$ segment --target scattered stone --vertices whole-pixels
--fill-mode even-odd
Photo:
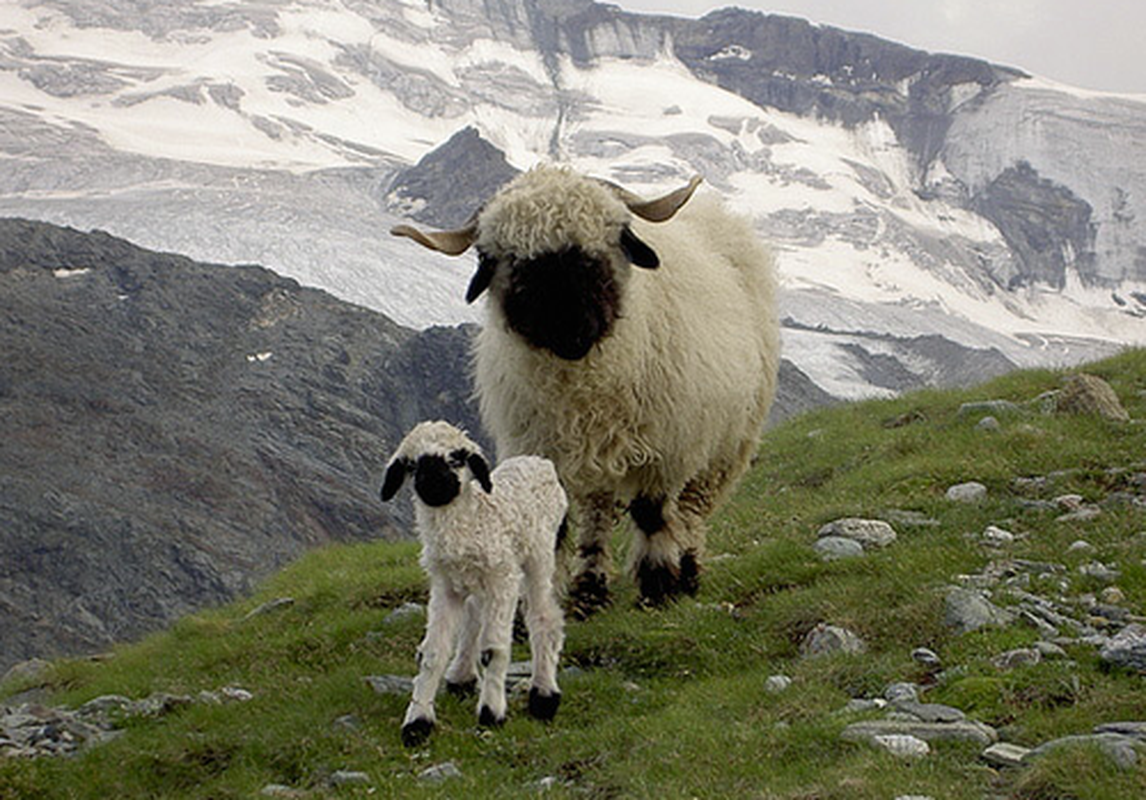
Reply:
[[[781,693],[788,689],[792,684],[792,680],[789,676],[783,675],[772,675],[767,678],[764,685],[765,691],[771,694],[776,694]]]
[[[1017,767],[1022,766],[1024,757],[1029,753],[1031,749],[1009,743],[999,742],[987,747],[980,756],[989,764],[999,767]]]
[[[412,602],[407,602],[394,609],[384,618],[383,623],[388,625],[402,622],[408,619],[416,617],[423,616],[425,612],[425,608],[420,604]]]
[[[282,597],[267,602],[260,605],[251,611],[244,617],[244,621],[261,616],[293,606],[295,602],[294,597]]]
[[[907,714],[919,721],[933,723],[954,723],[967,719],[963,711],[953,707],[935,703],[924,703],[910,700],[894,701],[895,710]]]
[[[867,720],[854,723],[846,727],[841,735],[843,739],[850,741],[867,741],[879,735],[901,734],[914,736],[929,742],[954,741],[970,741],[986,746],[998,740],[998,734],[994,729],[980,722],[969,720],[947,723],[937,723],[903,720]]]
[[[809,658],[845,653],[856,654],[866,652],[866,645],[861,638],[854,633],[844,628],[824,623],[820,623],[806,636],[800,646],[802,657]]]
[[[404,676],[388,675],[379,676],[368,676],[364,679],[376,693],[384,695],[406,695],[413,692],[413,678]]]
[[[369,785],[372,781],[367,773],[358,771],[338,770],[331,774],[328,780],[330,786],[335,787]]]
[[[1085,504],[1085,498],[1077,494],[1066,494],[1055,497],[1052,502],[1061,509],[1068,511],[1079,511]]]
[[[987,487],[981,483],[977,482],[967,482],[949,487],[946,492],[946,498],[951,501],[955,502],[970,503],[977,503],[986,499],[988,492]]]
[[[1095,726],[1093,733],[1115,733],[1142,741],[1146,743],[1146,721],[1127,721],[1123,722],[1106,723]]]
[[[1066,651],[1060,646],[1052,642],[1041,640],[1034,643],[1033,647],[1040,655],[1044,659],[1065,659],[1067,655]]]
[[[914,648],[911,654],[912,659],[917,663],[930,669],[937,669],[941,667],[941,660],[935,652],[925,647]]]
[[[309,792],[299,789],[279,784],[269,784],[260,789],[260,796],[275,798],[304,798],[309,797]]]
[[[1096,376],[1087,374],[1078,374],[1067,377],[1062,389],[1055,399],[1055,412],[1062,414],[1078,414],[1097,415],[1106,419],[1121,422],[1127,422],[1131,419],[1112,387],[1104,380]]]
[[[1098,733],[1096,734],[1069,736],[1047,742],[1035,748],[1024,756],[1023,762],[1028,763],[1058,749],[1067,747],[1088,746],[1097,746],[1103,750],[1120,769],[1131,769],[1138,763],[1138,748],[1143,746],[1137,739],[1116,733]]]
[[[945,597],[945,623],[961,634],[991,625],[1003,626],[1010,623],[1014,618],[1012,613],[996,606],[981,592],[974,589],[952,588]]]
[[[1005,652],[992,659],[992,665],[1001,670],[1006,671],[1020,667],[1037,665],[1041,660],[1041,652],[1036,648],[1020,648]]]
[[[987,432],[996,432],[1001,429],[1001,425],[999,421],[996,417],[990,415],[983,417],[976,425],[976,429]]]
[[[874,735],[871,740],[875,745],[898,757],[905,758],[916,758],[928,755],[931,749],[927,742],[915,736],[907,734]]]
[[[360,730],[362,725],[361,719],[356,714],[346,714],[335,719],[333,724],[335,728],[353,732]]]
[[[1067,549],[1067,553],[1083,553],[1090,554],[1095,552],[1096,548],[1088,542],[1084,540],[1076,540],[1069,545]]]
[[[16,664],[9,668],[0,679],[0,684],[6,684],[10,682],[33,683],[41,680],[51,671],[52,663],[42,659],[34,658]]]
[[[823,561],[829,561],[860,557],[864,556],[864,548],[860,543],[854,540],[837,536],[826,536],[817,540],[813,547]]]
[[[854,518],[842,518],[823,525],[818,532],[818,537],[837,537],[856,541],[866,550],[885,547],[895,542],[897,538],[897,534],[890,524],[881,520],[877,520]]]
[[[1100,657],[1105,663],[1146,673],[1146,626],[1138,623],[1132,623],[1106,642],[1100,652]]]
[[[1117,570],[1112,568],[1107,565],[1100,562],[1095,561],[1078,566],[1078,572],[1084,576],[1091,577],[1103,582],[1111,583],[1117,580],[1121,577],[1121,573]]]
[[[1074,511],[1060,516],[1056,518],[1056,522],[1064,523],[1077,522],[1087,522],[1092,521],[1102,516],[1102,510],[1094,506],[1087,506]]]
[[[1002,547],[1013,544],[1015,540],[1015,535],[1009,531],[994,525],[989,525],[985,530],[983,534],[983,540],[984,544],[994,547]]]
[[[428,767],[419,774],[419,780],[432,783],[441,783],[445,781],[462,777],[462,774],[458,767],[452,762],[445,762],[441,764]]]
[[[887,707],[887,701],[881,698],[870,699],[858,698],[852,698],[847,704],[843,710],[846,713],[859,713],[877,710],[881,710]]]
[[[898,682],[889,685],[884,692],[884,698],[893,704],[897,704],[901,702],[918,702],[918,688],[916,684],[908,682]]]

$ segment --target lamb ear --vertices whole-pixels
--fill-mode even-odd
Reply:
[[[654,250],[638,237],[634,233],[629,226],[625,225],[622,229],[620,240],[620,246],[625,255],[632,264],[641,268],[652,269],[659,267],[659,258]]]
[[[380,494],[382,502],[388,502],[396,495],[404,481],[406,476],[411,470],[413,465],[408,458],[397,458],[391,462],[386,471]]]
[[[491,493],[493,488],[490,476],[490,472],[488,464],[482,456],[473,452],[467,459],[467,465],[474,477],[479,483],[486,493]]]

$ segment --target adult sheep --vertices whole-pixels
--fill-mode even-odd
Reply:
[[[705,536],[705,521],[748,467],[774,395],[779,359],[779,331],[775,305],[776,283],[773,261],[748,224],[706,192],[693,196],[701,178],[660,198],[646,201],[619,187],[555,166],[538,166],[504,186],[459,230],[428,232],[403,224],[391,232],[451,256],[476,246],[479,265],[465,296],[469,303],[488,290],[485,323],[475,342],[475,381],[483,423],[496,442],[499,458],[532,453],[552,459],[578,510],[581,564],[570,591],[579,617],[608,602],[609,538],[619,510],[626,508],[637,526],[630,561],[643,601],[654,604],[697,589]]]

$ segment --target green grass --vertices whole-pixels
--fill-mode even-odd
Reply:
[[[48,702],[73,706],[103,694],[195,693],[234,684],[255,693],[250,703],[190,706],[156,719],[128,719],[122,737],[72,758],[0,762],[0,798],[251,798],[270,782],[308,789],[320,797],[496,797],[537,795],[541,778],[555,779],[546,796],[605,798],[741,797],[792,800],[884,800],[904,793],[947,798],[1126,798],[1146,795],[1146,766],[1117,771],[1098,750],[1063,751],[1021,772],[991,770],[973,746],[937,744],[928,758],[908,763],[838,737],[853,716],[838,713],[850,697],[879,695],[888,683],[923,678],[909,652],[926,645],[961,671],[925,695],[1001,729],[1006,740],[1030,746],[1110,721],[1146,718],[1146,679],[1102,666],[1092,648],[1073,648],[1073,665],[1057,661],[1004,673],[990,666],[991,656],[1035,641],[1034,630],[1018,626],[957,636],[943,626],[943,590],[958,574],[977,572],[994,556],[976,541],[987,524],[998,524],[1022,537],[1010,550],[1016,557],[1066,563],[1069,595],[1102,588],[1075,568],[1094,558],[1119,564],[1126,607],[1146,615],[1146,514],[1129,508],[1109,509],[1094,522],[1067,524],[1017,506],[1013,478],[1075,469],[1054,488],[1097,500],[1120,485],[1108,468],[1146,465],[1146,425],[1034,414],[1002,418],[1002,430],[988,434],[957,414],[962,402],[1000,398],[1023,402],[1060,385],[1061,372],[1019,372],[980,387],[836,407],[804,415],[766,434],[755,468],[711,525],[708,565],[698,597],[658,611],[637,610],[631,582],[617,580],[615,606],[586,622],[568,622],[562,710],[547,726],[527,718],[521,697],[512,698],[510,721],[499,731],[478,730],[472,703],[441,697],[438,727],[426,748],[406,750],[398,734],[406,699],[374,695],[362,677],[382,673],[412,674],[423,618],[382,624],[390,608],[426,597],[415,544],[326,547],[298,561],[243,602],[188,617],[164,632],[116,649],[111,659],[60,661],[47,679]],[[820,524],[841,516],[880,517],[888,508],[920,512],[939,524],[897,527],[899,542],[862,559],[823,564],[810,549]],[[1134,419],[1146,419],[1146,351],[1133,351],[1087,368],[1111,382]],[[850,627],[868,641],[868,654],[801,661],[798,642],[823,621]],[[943,498],[948,485],[971,479],[988,485],[990,498],[979,506],[953,505]],[[423,768],[452,760],[464,776],[437,786],[417,780]],[[329,789],[325,778],[338,769],[366,771],[373,786]],[[262,616],[244,619],[259,604],[286,595],[296,603]],[[768,694],[763,682],[778,672],[795,681],[784,693]],[[1094,555],[1067,553],[1068,544],[1083,537],[1098,549]],[[349,713],[358,719],[354,730],[335,722]]]

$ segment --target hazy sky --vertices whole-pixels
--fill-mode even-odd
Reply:
[[[630,10],[698,17],[715,8],[733,5],[767,12],[798,16],[829,26],[869,32],[925,50],[977,56],[1054,80],[1088,89],[1146,94],[1146,2],[1138,0],[724,0],[607,0]]]

